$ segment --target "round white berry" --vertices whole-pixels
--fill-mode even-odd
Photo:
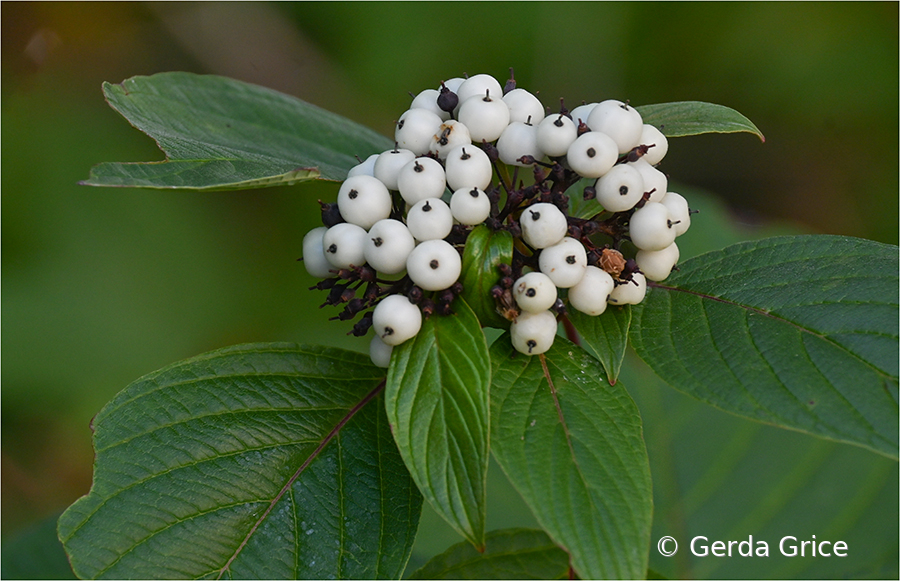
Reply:
[[[355,224],[343,222],[332,226],[324,233],[323,244],[327,260],[336,268],[348,268],[352,266],[361,266],[365,264],[364,250],[367,236],[366,230]]]
[[[662,172],[648,163],[645,159],[641,158],[635,162],[628,164],[640,171],[643,178],[645,192],[651,192],[647,201],[659,202],[666,195],[668,184],[667,176]]]
[[[639,272],[632,273],[632,281],[620,281],[609,295],[608,302],[615,305],[638,304],[642,301],[646,294],[647,286],[645,275]]]
[[[400,171],[397,178],[397,189],[406,203],[412,205],[423,199],[441,197],[446,189],[446,178],[444,168],[437,160],[427,157],[420,157],[408,162]]]
[[[416,203],[409,210],[406,220],[409,231],[417,241],[438,240],[445,238],[451,231],[453,224],[452,212],[447,204],[438,198],[427,198]]]
[[[406,296],[394,294],[383,298],[374,309],[372,326],[376,335],[387,345],[396,346],[415,336],[421,328],[422,322],[422,314],[418,307],[410,302]]]
[[[653,251],[647,250],[640,250],[636,253],[635,260],[638,266],[648,280],[655,281],[661,281],[667,278],[678,261],[680,253],[676,243],[674,243],[660,250]]]
[[[547,275],[558,288],[569,288],[579,283],[583,277],[587,266],[587,259],[585,247],[577,239],[566,237],[556,244],[542,250],[539,257],[539,265],[540,271]]]
[[[510,122],[516,122],[529,123],[536,126],[543,120],[545,116],[544,107],[537,97],[525,89],[517,88],[505,94],[502,98],[510,110]]]
[[[503,94],[501,85],[495,78],[490,75],[484,74],[477,74],[464,80],[455,91],[459,99],[459,110],[461,110],[462,104],[472,97],[476,96],[484,98],[488,94],[493,98],[500,100]]]
[[[363,161],[350,169],[347,177],[353,177],[357,175],[365,175],[374,176],[374,165],[380,154],[372,154]]]
[[[390,214],[392,205],[390,192],[380,180],[372,176],[364,175],[350,177],[342,183],[338,193],[337,202],[341,216],[348,222],[366,229],[370,228],[376,221],[387,218]]]
[[[553,313],[549,311],[544,311],[533,313],[525,311],[521,313],[512,324],[510,328],[512,346],[521,353],[531,355],[537,355],[545,352],[552,346],[557,330],[557,322]]]
[[[662,198],[661,203],[668,208],[671,221],[673,222],[673,228],[676,232],[676,236],[680,236],[686,232],[690,226],[691,221],[688,203],[684,197],[674,192],[669,192]]]
[[[491,209],[491,203],[484,191],[476,187],[468,187],[457,189],[451,197],[450,204],[450,209],[454,219],[460,223],[466,225],[474,225],[481,224],[489,217]]]
[[[418,108],[427,110],[439,116],[444,122],[450,118],[450,113],[441,109],[437,103],[437,99],[440,93],[439,89],[426,89],[417,94],[410,105],[410,109]]]
[[[501,93],[487,95],[473,96],[461,103],[457,117],[469,130],[472,141],[478,143],[482,141],[496,141],[510,122],[510,110],[500,97]]]
[[[512,288],[516,302],[523,311],[532,312],[546,311],[555,304],[558,295],[557,288],[551,279],[545,273],[533,271],[525,274],[516,280]]]
[[[568,290],[568,300],[570,305],[577,310],[591,316],[601,315],[606,309],[608,297],[614,288],[613,278],[606,271],[594,266],[587,266],[583,278]]]
[[[643,121],[636,109],[618,100],[607,100],[597,104],[590,112],[586,124],[594,131],[600,131],[610,136],[617,145],[618,153],[626,153],[640,144],[643,127]]]
[[[582,122],[586,125],[590,114],[597,105],[598,103],[593,103],[583,104],[577,107],[570,112],[571,117],[576,127]]]
[[[447,185],[454,191],[463,188],[478,188],[484,190],[490,185],[493,175],[493,169],[489,158],[485,152],[474,144],[459,145],[446,153],[445,166]]]
[[[377,335],[374,335],[370,343],[369,352],[372,363],[378,367],[385,368],[389,368],[393,346],[386,343]]]
[[[554,205],[549,203],[536,203],[525,208],[519,219],[522,237],[527,244],[536,249],[546,248],[560,242],[566,235],[568,228],[567,220],[565,214]]]
[[[323,240],[325,233],[329,229],[323,226],[312,229],[304,236],[302,245],[303,249],[303,263],[308,273],[312,276],[319,278],[325,278],[331,276],[330,271],[333,267],[326,257],[324,249]]]
[[[577,137],[577,128],[571,119],[561,114],[555,114],[544,118],[537,126],[537,146],[550,157],[557,157],[566,155],[569,148]]]
[[[419,244],[410,254],[407,260],[407,272],[414,283],[426,291],[442,290],[450,287],[456,282],[461,272],[461,257],[455,248],[444,240],[427,240]]]
[[[400,273],[405,269],[408,256],[415,246],[415,241],[407,226],[398,220],[384,219],[375,223],[368,232],[364,249],[364,256],[367,263],[373,268],[380,273],[391,275]]]
[[[617,164],[603,176],[599,178],[595,186],[597,200],[605,210],[612,212],[619,212],[631,209],[640,201],[645,190],[643,178],[641,172],[630,164]]]
[[[676,231],[667,207],[658,202],[648,202],[633,212],[629,222],[629,234],[634,245],[641,250],[662,250],[674,242],[676,235]]]
[[[462,77],[455,77],[442,82],[443,84],[448,90],[455,93],[458,93],[459,87],[467,80]],[[439,89],[442,87],[438,87],[438,91]]]
[[[618,159],[618,149],[616,144],[607,134],[597,131],[589,131],[576,138],[569,147],[566,154],[567,161],[571,169],[583,177],[594,178],[599,178],[609,171]]]
[[[640,141],[642,145],[652,146],[642,158],[651,165],[657,165],[664,157],[668,149],[668,142],[666,137],[660,130],[653,126],[648,124],[644,124]]]
[[[470,145],[472,141],[469,130],[465,125],[456,120],[452,119],[443,123],[433,137],[430,146],[430,152],[436,155],[441,159],[445,159],[450,151],[461,145]]]
[[[418,155],[423,155],[429,151],[433,137],[438,131],[444,120],[434,112],[421,108],[412,108],[403,113],[397,123],[394,134],[395,141],[398,147],[407,149]]]
[[[527,167],[534,164],[518,161],[522,156],[531,156],[538,162],[545,156],[537,143],[537,126],[518,122],[511,122],[503,131],[498,140],[496,145],[500,160],[509,165],[516,165],[522,167]]]
[[[409,150],[401,148],[397,148],[381,153],[375,163],[373,170],[373,175],[378,179],[390,190],[397,190],[397,179],[400,171],[404,165],[415,159],[416,154]]]

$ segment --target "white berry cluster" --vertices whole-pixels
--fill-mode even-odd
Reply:
[[[556,334],[558,316],[564,316],[567,306],[589,315],[601,315],[609,305],[638,304],[645,296],[648,280],[661,281],[671,273],[680,255],[674,239],[689,228],[691,211],[682,195],[668,191],[667,176],[656,168],[668,150],[667,140],[658,128],[644,123],[639,113],[627,103],[615,100],[584,104],[569,111],[561,99],[559,110],[550,113],[534,94],[517,87],[513,77],[503,86],[488,74],[442,81],[439,88],[421,91],[396,123],[394,148],[369,157],[350,170],[334,204],[321,203],[324,226],[312,230],[303,239],[303,260],[309,274],[324,279],[313,288],[329,291],[325,305],[347,304],[336,319],[347,320],[363,314],[350,333],[361,337],[373,328],[370,352],[374,364],[387,367],[393,347],[417,335],[424,317],[451,313],[451,303],[464,290],[459,282],[465,241],[473,227],[483,224],[494,230],[507,229],[514,237],[513,262],[501,265],[492,291],[499,313],[509,319],[513,346],[525,354],[540,354],[549,349]],[[569,216],[569,190],[582,179],[584,200],[596,199],[601,207],[589,219]],[[518,174],[524,167],[527,174],[528,184]],[[628,260],[622,251],[635,253]]]

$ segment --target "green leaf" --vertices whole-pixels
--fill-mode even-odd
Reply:
[[[462,295],[483,325],[501,328],[509,328],[510,322],[498,314],[495,301],[489,290],[499,281],[501,276],[497,268],[500,263],[512,264],[513,242],[511,234],[505,230],[493,231],[483,224],[472,230],[467,238],[464,250],[461,280],[464,290]]]
[[[400,452],[419,489],[436,511],[456,530],[478,548],[484,545],[486,484],[488,461],[490,364],[485,336],[475,315],[462,299],[453,302],[454,315],[448,316],[433,316],[426,320],[417,336],[394,349],[388,374],[385,400],[388,418]]]
[[[165,162],[125,163],[102,163],[93,168],[85,185],[208,190],[244,189],[290,184],[312,179],[343,180],[349,168],[358,163],[353,155],[362,157],[390,148],[392,144],[388,139],[343,117],[274,90],[223,77],[179,72],[169,72],[152,75],[132,77],[119,84],[104,83],[103,90],[108,103],[135,127],[154,139],[166,155]]]
[[[646,105],[635,107],[641,115],[644,123],[655,126],[667,137],[677,137],[710,133],[725,133],[748,132],[756,135],[764,142],[765,138],[759,129],[748,119],[738,112],[726,106],[696,101],[677,102]]]
[[[567,553],[556,546],[544,531],[527,529],[506,529],[487,533],[485,540],[485,551],[481,554],[470,544],[465,542],[454,545],[441,554],[434,557],[421,568],[411,575],[411,579],[565,579],[569,570],[569,558]]]
[[[781,429],[724,412],[668,387],[642,362],[629,353],[620,376],[641,409],[654,487],[654,527],[651,539],[650,568],[670,579],[896,579],[898,575],[898,473],[895,461],[866,449],[817,438],[795,431]],[[770,557],[730,558],[696,557],[689,551],[690,540],[701,535],[710,541],[746,541],[749,535],[768,544]],[[779,540],[789,534],[801,540],[845,541],[850,549],[846,558],[783,557],[778,548]],[[678,554],[664,558],[655,548],[656,541],[669,534],[679,542]]]
[[[617,307],[610,305],[604,313],[598,316],[590,316],[573,309],[567,310],[567,316],[573,324],[590,353],[602,363],[610,384],[615,384],[623,361],[628,343],[628,332],[632,318],[630,304]]]
[[[76,573],[83,578],[341,578],[399,578],[408,559],[422,502],[393,443],[380,396],[383,374],[362,354],[323,347],[286,344],[254,344],[221,349],[173,365],[139,379],[114,398],[94,419],[95,471],[91,492],[71,506],[59,520],[59,534]]]
[[[863,446],[896,458],[898,445],[898,255],[896,247],[849,237],[821,236],[780,237],[738,244],[688,260],[664,282],[654,284],[644,302],[635,308],[631,337],[635,349],[660,377],[678,389],[725,410],[757,420]]]
[[[546,532],[571,555],[572,565],[581,578],[637,578],[646,574],[652,510],[650,473],[638,409],[620,383],[613,387],[604,381],[600,363],[575,345],[558,336],[546,355],[530,357],[513,350],[508,335],[503,335],[491,348],[493,379],[491,401],[493,453]]]
[[[43,520],[14,536],[4,538],[0,570],[0,579],[76,579],[56,532],[57,516]]]

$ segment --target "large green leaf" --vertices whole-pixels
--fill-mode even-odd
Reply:
[[[610,387],[599,362],[579,347],[558,336],[545,356],[527,356],[514,351],[506,334],[491,346],[493,373],[491,400],[493,453],[550,538],[571,554],[572,566],[582,578],[639,578],[646,574],[652,508],[650,473],[638,409],[620,383]]]
[[[569,558],[567,553],[555,545],[543,531],[528,529],[504,529],[486,534],[484,552],[479,552],[469,543],[458,543],[435,557],[411,575],[411,579],[565,579],[569,571]]]
[[[501,276],[497,268],[500,263],[508,264],[512,263],[513,241],[511,234],[505,230],[493,231],[483,224],[472,230],[467,239],[464,251],[462,273],[460,279],[464,288],[463,296],[483,325],[501,328],[509,328],[510,322],[498,314],[495,300],[489,291],[499,280]]]
[[[628,332],[631,321],[631,305],[625,305],[618,307],[610,305],[604,313],[598,316],[587,315],[573,308],[567,311],[567,315],[578,332],[581,340],[587,348],[602,364],[606,372],[606,376],[611,384],[615,384],[624,358],[628,343]]]
[[[761,141],[765,141],[763,134],[750,120],[735,110],[725,106],[697,101],[683,101],[639,106],[635,107],[641,115],[644,123],[656,126],[666,137],[675,137],[714,133],[724,133],[747,132],[757,135]]]
[[[266,88],[223,77],[176,72],[132,77],[119,84],[104,83],[103,90],[108,103],[134,126],[154,139],[166,155],[166,161],[141,163],[102,163],[92,169],[87,185],[216,190],[253,188],[295,183],[309,179],[343,180],[349,168],[358,163],[353,156],[363,157],[392,147],[388,139],[352,121],[288,95]]]
[[[677,272],[651,289],[645,301],[634,310],[631,338],[640,356],[669,384],[717,407],[751,418],[829,438],[859,444],[896,458],[898,441],[898,248],[854,238],[831,236],[795,236],[738,244],[685,261]]]
[[[475,315],[461,298],[453,303],[454,315],[429,317],[416,337],[394,349],[388,374],[385,400],[388,418],[401,455],[424,496],[444,519],[476,547],[484,547],[486,478],[488,464],[490,364],[485,336]]]
[[[896,579],[898,575],[898,474],[896,461],[862,448],[826,440],[795,431],[780,429],[724,412],[668,387],[642,362],[629,353],[620,376],[640,407],[653,477],[654,499],[654,522],[649,567],[669,579],[828,579],[869,578]],[[769,546],[769,557],[696,557],[690,551],[690,541],[704,535],[707,545],[714,541],[746,541],[749,535]],[[846,558],[809,557],[789,557],[781,555],[777,544],[788,534],[800,540],[845,541],[850,549]],[[673,557],[663,557],[656,548],[657,540],[666,535],[675,537],[680,547]]]
[[[380,397],[383,375],[364,355],[336,349],[279,344],[255,344],[222,349],[175,364],[137,380],[114,399],[94,418],[95,472],[91,492],[71,506],[59,520],[59,533],[76,573],[82,578],[326,578],[397,578],[402,574],[411,548],[422,501],[394,446]]]

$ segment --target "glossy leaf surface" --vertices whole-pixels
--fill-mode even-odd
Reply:
[[[584,314],[573,308],[568,309],[567,315],[578,332],[582,342],[587,348],[602,364],[606,371],[606,375],[611,384],[615,384],[624,358],[628,343],[628,332],[631,321],[631,305],[624,305],[620,307],[610,305],[605,312],[598,316],[592,316]]]
[[[580,348],[558,336],[545,357],[521,355],[511,347],[508,335],[503,335],[490,348],[493,367],[492,402],[492,443],[495,457],[550,537],[570,554],[572,566],[581,578],[639,578],[646,573],[652,510],[650,473],[638,409],[620,383],[611,387],[599,362]]]
[[[165,162],[127,163],[102,163],[92,169],[86,185],[213,190],[241,189],[290,184],[312,179],[343,180],[348,169],[357,164],[356,155],[361,158],[391,148],[390,140],[348,119],[277,91],[224,77],[177,72],[168,72],[153,75],[132,77],[118,84],[104,83],[103,90],[108,103],[135,127],[154,139],[166,155]]]
[[[697,101],[683,101],[639,106],[635,107],[641,115],[644,123],[656,126],[667,137],[677,137],[710,133],[725,133],[748,132],[758,136],[761,141],[765,141],[763,134],[750,120],[735,110],[725,106]]]
[[[502,263],[508,264],[512,263],[513,242],[511,234],[505,230],[493,231],[483,224],[474,228],[468,236],[464,250],[462,273],[460,279],[464,287],[463,296],[483,325],[501,328],[508,328],[510,323],[498,314],[496,303],[490,292],[491,288],[499,282],[500,276],[497,266]]]
[[[446,521],[475,546],[483,546],[485,529],[486,477],[488,464],[490,363],[486,340],[478,320],[463,300],[457,299],[453,304],[454,314],[449,316],[431,316],[416,336],[394,349],[388,374],[385,400],[388,417],[400,452],[423,495]]]
[[[557,547],[544,531],[527,529],[504,529],[486,534],[486,550],[481,554],[468,543],[458,543],[432,559],[420,569],[411,575],[410,579],[558,579],[567,578],[569,567],[568,553]]]
[[[394,446],[380,397],[383,373],[360,354],[336,349],[279,344],[255,344],[223,349],[180,362],[139,379],[113,399],[95,418],[95,474],[91,492],[71,506],[59,520],[59,533],[76,573],[82,578],[399,578],[408,559],[422,501]]]
[[[651,289],[646,300],[634,309],[631,339],[639,355],[667,382],[681,390],[725,410],[765,422],[865,446],[896,459],[898,435],[898,248],[860,239],[835,236],[796,236],[741,243],[685,261],[677,272]]]

